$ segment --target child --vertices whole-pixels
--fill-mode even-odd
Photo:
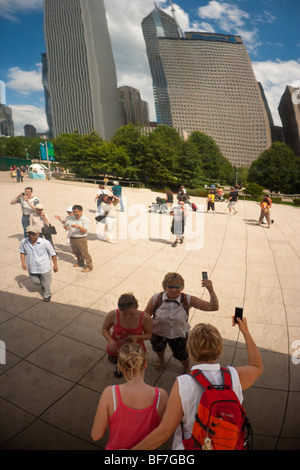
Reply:
[[[185,210],[184,203],[184,202],[179,200],[178,205],[174,206],[173,210],[169,214],[174,216],[173,217],[171,229],[171,233],[175,235],[175,240],[172,245],[172,247],[176,247],[178,242],[181,244],[183,243],[183,238],[185,223],[185,218],[187,215],[187,211]]]
[[[129,294],[122,294],[118,301],[118,309],[110,311],[105,318],[102,329],[102,333],[107,341],[107,349],[108,359],[112,364],[117,364],[119,350],[126,342],[139,343],[145,352],[146,350],[144,342],[152,337],[152,331],[153,321],[149,315],[139,310],[138,309],[138,303],[134,295],[129,293]],[[122,376],[116,368],[114,375],[118,378]]]
[[[207,211],[208,213],[210,209],[210,207],[215,215],[215,194],[211,191],[210,191],[207,198]]]
[[[106,446],[106,450],[125,449],[130,449],[159,425],[166,407],[168,397],[166,391],[146,384],[144,381],[144,376],[147,365],[145,353],[139,345],[130,343],[125,345],[120,349],[118,361],[118,366],[125,376],[126,383],[119,386],[109,386],[105,388],[101,396],[95,417],[91,433],[92,440],[97,441],[103,437],[108,426],[109,429],[109,437]]]

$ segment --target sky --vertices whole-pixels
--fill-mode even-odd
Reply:
[[[300,37],[299,32],[300,0],[174,0],[173,4],[177,21],[183,31],[202,31],[225,34],[234,34],[242,37],[251,60],[256,79],[262,83],[275,125],[282,125],[277,109],[280,99],[287,85],[300,85]],[[24,124],[33,124],[39,133],[48,129],[45,113],[45,103],[41,75],[41,53],[46,52],[43,28],[43,0],[0,0],[0,79],[6,83],[6,104],[12,108],[16,135],[24,135]],[[153,96],[152,82],[141,25],[142,20],[154,9],[154,0],[104,0],[108,24],[116,67],[118,86],[128,85],[139,89],[143,100],[148,101],[151,120],[156,121]],[[171,15],[169,0],[156,0],[156,5]]]

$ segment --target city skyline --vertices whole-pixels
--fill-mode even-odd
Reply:
[[[281,96],[285,90],[286,85],[291,85],[300,78],[300,64],[299,57],[300,43],[298,36],[297,19],[299,15],[300,4],[295,0],[251,0],[237,0],[233,2],[219,1],[178,0],[173,2],[178,23],[183,31],[205,31],[217,33],[241,35],[250,57],[256,77],[262,84],[276,125],[282,125],[277,110]],[[45,103],[41,77],[41,55],[45,50],[43,27],[43,0],[0,0],[0,23],[2,43],[7,45],[1,51],[0,79],[6,83],[7,106],[12,106],[16,133],[23,135],[23,125],[32,124],[40,131],[46,130]],[[104,0],[109,28],[117,71],[118,86],[131,86],[140,90],[142,100],[149,101],[150,120],[156,120],[151,77],[141,25],[142,19],[154,9],[154,2],[150,0]],[[171,14],[169,0],[156,0],[158,7]]]

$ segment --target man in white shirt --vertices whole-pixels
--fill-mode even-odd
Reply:
[[[65,221],[64,226],[69,231],[70,235],[70,244],[73,252],[77,259],[77,263],[72,266],[77,267],[83,267],[83,272],[90,272],[93,268],[92,259],[88,251],[87,236],[88,231],[90,224],[90,220],[83,215],[83,210],[82,206],[78,205],[73,205],[73,216],[70,217]]]
[[[50,287],[52,278],[51,273],[51,264],[50,259],[52,256],[53,264],[53,269],[55,273],[58,271],[57,260],[57,255],[49,241],[39,237],[39,228],[32,226],[27,226],[27,237],[21,241],[19,249],[22,267],[22,269],[28,271],[31,281],[36,285],[41,285],[44,299],[45,302],[49,302],[51,298],[51,294]]]
[[[24,236],[26,239],[27,235],[26,228],[29,226],[30,222],[30,216],[35,210],[35,206],[39,203],[39,199],[33,195],[33,189],[30,187],[26,187],[23,193],[20,194],[13,199],[9,204],[14,205],[18,203],[21,204],[22,214],[22,224],[24,232]]]

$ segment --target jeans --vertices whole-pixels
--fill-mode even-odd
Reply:
[[[23,213],[22,218],[22,223],[24,234],[25,239],[27,236],[26,228],[29,226],[30,222],[30,216],[28,215],[24,215]]]

